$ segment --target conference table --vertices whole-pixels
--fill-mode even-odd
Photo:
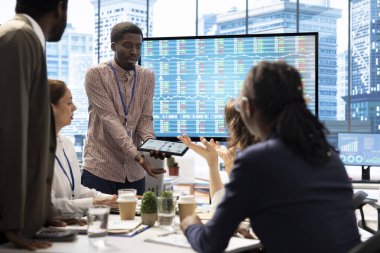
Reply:
[[[124,253],[128,252],[149,253],[155,252],[176,253],[194,252],[193,249],[176,247],[160,244],[145,242],[146,239],[156,236],[161,232],[159,228],[151,228],[133,237],[108,236],[107,241],[107,245],[104,247],[95,247],[90,244],[86,235],[78,235],[77,239],[73,242],[55,242],[51,248],[36,251],[38,252],[65,253],[74,253],[72,252],[80,253],[101,252]],[[11,245],[7,245],[0,248],[0,252],[18,253],[31,252],[26,250],[16,249]]]
[[[99,252],[126,253],[130,252],[147,253],[157,252],[172,253],[180,253],[195,252],[194,250],[188,247],[183,247],[163,244],[161,243],[147,242],[146,240],[154,238],[164,238],[169,232],[156,225],[132,237],[126,237],[121,235],[111,234],[107,235],[107,242],[106,246],[96,247],[90,244],[87,235],[81,234],[78,235],[75,241],[71,242],[54,242],[51,248],[35,251],[38,252],[61,253],[88,253]],[[32,252],[30,251],[16,248],[11,244],[10,243],[0,246],[0,253],[19,253]],[[175,229],[176,234],[172,234],[174,235],[182,237],[182,233],[179,228],[179,218],[176,216]],[[257,240],[250,240],[249,249],[260,248],[260,242]],[[248,245],[242,245],[242,249],[239,251],[239,246],[234,245],[232,252],[239,252]],[[118,215],[110,215],[110,220],[117,219]],[[137,215],[135,219],[141,219]],[[243,243],[244,243],[249,239],[244,239]]]

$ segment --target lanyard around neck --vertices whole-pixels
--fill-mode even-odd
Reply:
[[[62,149],[68,165],[70,170],[71,180],[70,182],[70,179],[67,173],[58,157],[56,155],[55,157],[59,165],[69,182],[71,187],[72,193],[72,197],[74,197],[74,192],[75,184],[73,172],[71,165],[68,158],[67,157],[65,152],[64,149]]]
[[[124,111],[125,115],[125,119],[127,120],[128,115],[129,111],[134,95],[136,83],[137,76],[137,72],[135,68],[134,71],[134,79],[132,88],[132,92],[130,101],[128,105],[128,107],[126,107],[119,82],[119,80],[117,76],[116,71],[112,64],[112,60],[111,62],[110,60],[109,65],[112,70],[116,80],[117,86],[118,84],[118,89],[120,97]]]

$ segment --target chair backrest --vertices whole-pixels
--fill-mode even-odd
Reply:
[[[349,253],[380,253],[380,232],[377,232],[371,237],[367,240],[354,247],[354,248],[349,251]]]

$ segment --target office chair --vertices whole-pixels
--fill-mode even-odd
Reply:
[[[363,242],[356,246],[347,253],[380,253],[380,232],[377,232],[371,237],[367,240]]]
[[[376,200],[370,199],[367,198],[368,194],[362,191],[359,191],[353,194],[353,204],[356,211],[357,208],[360,212],[360,219],[358,222],[358,226],[372,234],[374,234],[378,231],[380,231],[380,222],[377,222],[377,226],[371,225],[373,226],[367,226],[371,223],[375,223],[375,221],[372,222],[365,219],[363,208],[364,206],[368,204],[369,205],[377,210],[377,221],[379,221],[380,219],[380,207],[376,202]],[[376,229],[373,228],[376,227]]]

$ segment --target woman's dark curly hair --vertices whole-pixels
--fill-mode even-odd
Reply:
[[[296,153],[312,164],[319,165],[326,163],[329,159],[331,148],[326,139],[327,130],[317,117],[308,110],[303,97],[303,85],[300,73],[293,67],[282,61],[272,62],[262,61],[251,69],[246,78],[243,90],[243,94],[248,98],[251,107],[259,110],[265,121],[269,123],[273,134],[280,139]]]

